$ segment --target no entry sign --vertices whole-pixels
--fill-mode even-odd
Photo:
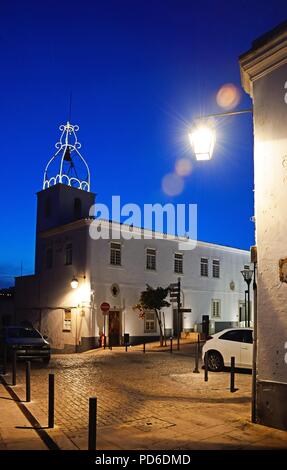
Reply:
[[[108,313],[110,309],[110,304],[106,302],[103,302],[100,306],[101,309],[103,313],[104,314]]]

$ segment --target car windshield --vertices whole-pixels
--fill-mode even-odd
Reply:
[[[19,327],[21,328],[14,328],[8,329],[8,336],[11,338],[41,338],[41,334],[34,329],[28,328]]]

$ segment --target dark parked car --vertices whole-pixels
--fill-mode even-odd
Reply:
[[[42,336],[40,332],[32,327],[16,326],[7,326],[2,329],[0,333],[0,345],[2,354],[5,347],[7,348],[7,353],[8,357],[12,355],[13,350],[17,349],[17,357],[28,359],[41,358],[45,363],[49,363],[50,357],[50,346],[47,338]]]

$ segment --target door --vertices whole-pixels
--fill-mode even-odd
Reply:
[[[173,336],[176,337],[182,332],[183,324],[182,318],[182,314],[180,311],[178,315],[178,311],[177,309],[173,309]]]
[[[118,311],[110,311],[109,314],[109,326],[108,330],[109,338],[109,345],[112,346],[116,346],[120,344],[120,312]]]
[[[240,353],[241,359],[241,363],[242,367],[246,367],[250,368],[252,366],[253,348],[253,339],[252,330],[243,330],[243,341],[241,344],[241,355]]]

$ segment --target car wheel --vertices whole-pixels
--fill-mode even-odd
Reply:
[[[216,351],[209,351],[208,354],[208,369],[213,372],[218,372],[223,370],[224,364],[223,359],[220,353]]]

